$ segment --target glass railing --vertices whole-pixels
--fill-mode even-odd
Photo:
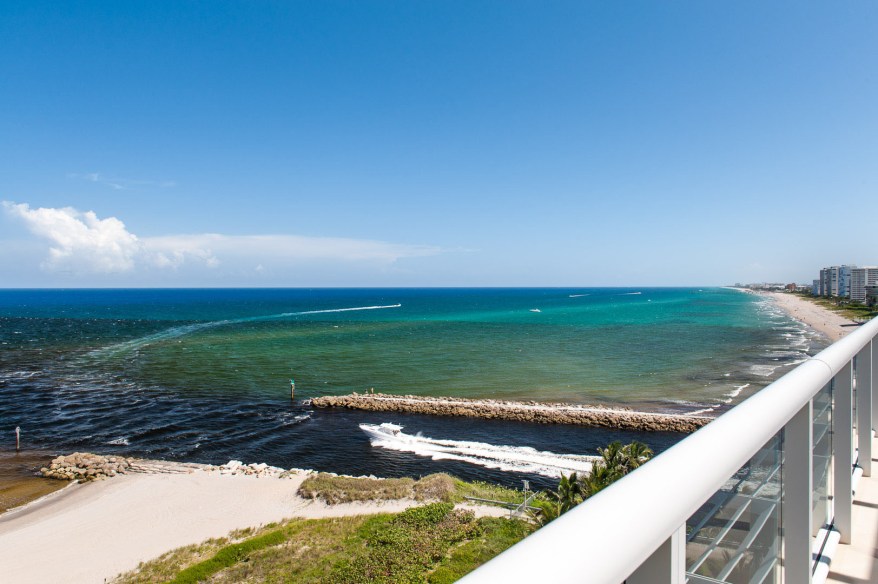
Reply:
[[[780,584],[781,524],[780,511],[781,507],[783,444],[782,432],[774,437],[750,460],[706,503],[687,521],[686,564],[687,576],[690,582],[715,582]]]

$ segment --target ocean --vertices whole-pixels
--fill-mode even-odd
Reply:
[[[364,392],[554,401],[610,405],[669,412],[720,412],[745,398],[824,345],[802,325],[787,317],[765,298],[724,288],[676,289],[549,288],[545,289],[262,289],[0,290],[0,448],[14,448],[14,428],[20,425],[23,446],[33,452],[66,453],[76,450],[218,464],[232,459],[358,475],[417,476],[443,471],[465,478],[515,485],[525,477],[540,486],[554,486],[558,472],[550,465],[553,455],[590,454],[612,440],[642,440],[660,452],[682,437],[671,433],[641,433],[475,419],[314,409],[301,402],[315,396]],[[373,445],[358,424],[395,422],[416,438],[408,448],[394,450]],[[296,400],[290,400],[290,380],[295,378]]]

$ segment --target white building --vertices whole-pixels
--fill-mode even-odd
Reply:
[[[850,297],[852,301],[865,302],[867,286],[878,286],[878,266],[865,266],[863,267],[855,267],[851,269],[850,286]]]
[[[851,289],[851,274],[855,266],[844,265],[842,266],[833,266],[826,268],[820,269],[820,296],[850,297]]]

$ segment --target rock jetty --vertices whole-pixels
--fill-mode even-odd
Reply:
[[[188,474],[196,471],[215,472],[225,475],[241,475],[258,477],[294,478],[302,474],[311,474],[316,471],[295,468],[285,469],[262,463],[254,463],[246,464],[238,460],[230,460],[227,464],[215,465],[154,460],[76,452],[72,454],[55,458],[49,466],[39,469],[42,476],[54,479],[83,482],[101,480],[121,474]]]
[[[406,395],[402,396],[376,393],[364,394],[354,393],[350,395],[317,397],[310,400],[313,407],[338,407],[368,411],[413,413],[443,416],[459,416],[552,424],[566,424],[639,431],[664,431],[684,433],[691,433],[710,422],[714,418],[694,415],[641,412],[628,409],[531,401],[511,401]]]
[[[95,454],[78,452],[65,456],[60,456],[52,460],[49,467],[40,468],[40,473],[45,477],[63,480],[77,480],[81,482],[100,480],[128,472],[132,466],[133,459],[123,457],[111,456],[107,457]]]
[[[258,478],[267,477],[276,477],[283,478],[295,476],[295,472],[292,473],[282,468],[271,466],[265,463],[255,463],[245,464],[241,461],[235,460],[231,460],[227,463],[222,465],[207,465],[202,470],[216,472],[227,475],[237,475],[254,476]]]

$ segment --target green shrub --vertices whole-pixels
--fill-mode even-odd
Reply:
[[[438,524],[441,521],[451,512],[454,506],[452,503],[434,503],[428,505],[410,508],[402,512],[396,517],[395,522],[409,526],[416,527],[425,527]]]
[[[477,536],[481,529],[472,512],[454,511],[452,503],[434,503],[425,506],[410,508],[388,521],[372,522],[364,526],[363,533],[366,545],[357,556],[336,565],[330,576],[330,581],[342,584],[367,582],[386,583],[424,582],[424,573],[444,557],[451,546],[468,538]]]
[[[477,521],[478,530],[476,535],[469,541],[454,549],[449,556],[443,559],[439,565],[428,578],[429,584],[449,584],[456,581],[471,571],[521,540],[534,531],[535,525],[524,521],[511,519],[484,517]]]
[[[286,536],[282,529],[249,539],[243,542],[226,546],[219,550],[212,558],[194,565],[180,572],[171,582],[175,584],[195,584],[206,579],[211,575],[246,559],[250,553],[268,547],[278,545],[286,541]]]

